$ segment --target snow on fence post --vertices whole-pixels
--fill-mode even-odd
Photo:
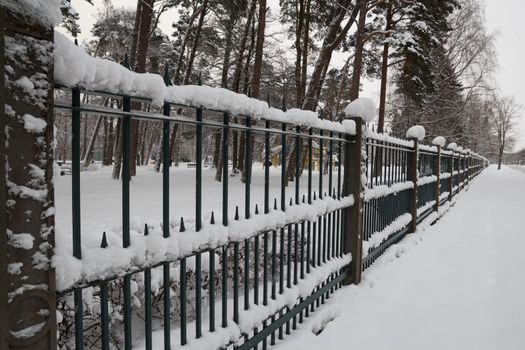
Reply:
[[[448,180],[448,188],[449,196],[448,201],[452,201],[453,196],[453,192],[454,172],[454,152],[456,145],[455,143],[451,143],[446,147],[451,151],[450,153],[449,162],[450,176]]]
[[[439,211],[440,201],[440,184],[441,162],[441,145],[438,144],[436,145],[437,149],[437,155],[435,159],[434,174],[436,176],[435,189],[435,201],[434,210],[436,213]]]
[[[409,232],[412,233],[416,231],[417,221],[417,193],[418,187],[417,183],[418,177],[418,152],[419,154],[418,139],[416,138],[409,138],[414,142],[413,151],[408,154],[408,176],[407,180],[413,182],[413,188],[410,193],[409,212],[412,217],[411,223],[409,225],[410,227]]]
[[[433,139],[432,144],[437,147],[437,154],[435,166],[434,172],[435,171],[434,175],[438,178],[436,179],[435,194],[435,204],[434,209],[437,213],[439,211],[440,203],[440,195],[441,175],[440,177],[441,171],[441,163],[442,147],[444,147],[446,143],[445,137],[438,136]]]
[[[407,130],[406,136],[409,140],[413,141],[413,151],[409,153],[408,162],[408,176],[407,180],[413,182],[413,188],[410,195],[410,202],[409,211],[412,217],[409,232],[412,233],[416,231],[417,221],[417,212],[418,206],[417,202],[418,194],[417,196],[418,188],[418,170],[419,148],[419,141],[423,141],[425,135],[425,131],[424,127],[418,125],[414,125]]]
[[[353,205],[349,207],[345,210],[345,222],[343,227],[345,231],[344,248],[344,253],[351,253],[352,259],[350,264],[351,268],[351,272],[344,281],[345,285],[352,284],[359,284],[361,279],[362,265],[362,239],[363,227],[362,223],[363,193],[363,188],[362,177],[364,164],[362,155],[363,139],[363,121],[361,117],[352,117],[348,119],[354,120],[356,133],[354,139],[354,143],[349,142],[345,143],[344,158],[344,173],[343,192],[344,196],[352,195],[355,200]]]
[[[0,202],[3,206],[0,210],[0,321],[0,349],[56,349],[56,312],[55,273],[50,263],[54,246],[53,128],[54,123],[53,104],[53,26],[61,17],[59,7],[51,5],[39,9],[37,2],[24,2],[0,1],[0,104],[3,105],[0,120],[0,179]]]

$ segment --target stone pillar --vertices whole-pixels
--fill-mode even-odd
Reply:
[[[1,102],[0,135],[0,217],[0,349],[56,349],[56,310],[55,277],[51,262],[54,245],[54,219],[53,158],[53,126],[54,122],[53,107],[53,25],[43,25],[40,18],[31,18],[26,15],[13,12],[0,3],[0,98]]]

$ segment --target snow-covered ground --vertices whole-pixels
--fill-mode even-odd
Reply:
[[[361,284],[343,289],[328,301],[325,306],[313,314],[301,328],[276,347],[280,350],[330,349],[404,349],[459,349],[525,349],[525,174],[506,167],[499,171],[492,165],[473,181],[468,191],[462,192],[454,207],[433,226],[409,236],[399,244],[390,248],[374,265],[365,272]]]

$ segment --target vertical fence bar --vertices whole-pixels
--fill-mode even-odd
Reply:
[[[452,201],[453,194],[453,190],[454,176],[453,177],[454,171],[454,153],[451,149],[449,159],[449,161],[450,176],[448,182],[449,196],[448,200],[451,201]]]
[[[285,211],[286,199],[285,200],[286,192],[285,186],[286,184],[286,146],[287,148],[286,139],[286,124],[282,122],[281,127],[282,134],[281,135],[281,202],[281,209],[283,212]],[[284,239],[285,229],[281,227],[280,232],[280,243],[279,266],[279,293],[282,294],[284,293]],[[279,329],[279,339],[283,339],[283,328],[282,325]]]
[[[73,88],[72,91],[72,175],[72,222],[73,244],[73,256],[81,260],[81,234],[80,195],[80,133],[80,92],[79,88]],[[83,350],[83,314],[82,289],[74,289],[75,320],[75,347],[79,350]]]
[[[130,171],[130,130],[131,118],[128,116],[124,116],[122,125],[123,129],[122,136],[122,174],[121,178],[122,184],[122,217],[123,233],[122,231],[123,247],[126,248],[130,246],[130,210],[129,193]],[[124,281],[124,348],[127,350],[131,350],[132,345],[131,312],[131,275],[125,275],[123,279]],[[123,112],[130,112],[131,106],[130,97],[126,96],[123,99]]]
[[[344,153],[344,172],[343,195],[346,196],[352,195],[354,199],[354,204],[350,207],[346,208],[344,216],[345,220],[344,230],[345,234],[344,253],[352,253],[352,261],[350,265],[351,272],[345,279],[343,283],[347,285],[351,283],[359,284],[361,280],[362,262],[362,231],[363,227],[362,222],[362,209],[363,201],[361,195],[362,190],[361,175],[362,163],[363,125],[362,118],[351,118],[355,123],[356,129],[355,142],[346,142]]]
[[[186,305],[187,301],[186,292],[187,281],[186,266],[186,258],[181,258],[179,267],[180,271],[180,295],[179,293],[180,301],[180,341],[181,345],[185,345],[187,342],[187,310]]]
[[[230,118],[229,113],[225,112],[223,116],[222,163],[222,195],[223,199],[222,212],[222,224],[226,227],[228,224],[228,148],[229,144],[228,140],[229,132],[229,122]],[[227,277],[228,279],[227,272],[228,267],[227,256],[227,246],[224,246],[222,250],[222,323],[222,327],[227,328]]]
[[[144,311],[145,325],[145,350],[152,350],[152,302],[151,298],[152,294],[151,283],[151,269],[147,267],[144,271],[144,305],[145,313]],[[144,236],[148,236],[149,232],[148,226],[149,225],[145,224],[144,231]]]
[[[435,196],[434,195],[435,200],[434,210],[437,214],[439,211],[440,202],[440,198],[441,168],[441,146],[437,145],[436,144],[437,149],[437,153],[435,157],[434,168],[434,174],[436,177],[435,188],[434,186]]]
[[[162,229],[164,238],[168,238],[170,235],[169,227],[170,227],[169,221],[170,217],[169,208],[169,199],[170,189],[169,170],[171,165],[170,134],[170,122],[166,120],[163,121],[162,138],[162,202]],[[170,292],[171,288],[170,277],[170,266],[168,262],[164,262],[162,267],[163,271],[163,311],[164,315],[163,320],[163,331],[164,349],[169,350],[171,347],[170,323],[171,319],[171,305]],[[166,117],[170,115],[171,105],[164,102],[163,113]],[[165,84],[169,85],[169,78],[166,76]]]
[[[202,227],[202,139],[203,127],[202,125],[203,111],[201,106],[196,109],[196,141],[195,158],[196,166],[195,215],[195,228],[196,232],[200,231]],[[200,338],[202,335],[202,300],[201,296],[202,284],[201,272],[202,256],[200,252],[195,255],[196,262],[195,275],[196,281],[195,291],[196,301],[195,316],[196,338]],[[214,285],[212,285],[212,280],[214,283],[214,276],[215,270],[214,261],[212,267],[212,255],[214,260],[214,249],[210,250],[209,282],[210,306],[209,304],[210,312],[210,332],[213,324],[213,330],[214,328],[214,320],[212,322],[212,315],[214,319],[214,309],[215,305],[211,299],[212,293],[214,297]],[[202,86],[202,81],[199,73],[198,81],[198,85]]]

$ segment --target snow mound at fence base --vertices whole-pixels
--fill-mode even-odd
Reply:
[[[145,73],[140,74],[131,71],[119,64],[109,60],[92,57],[61,34],[55,31],[55,68],[54,75],[56,83],[68,87],[82,87],[88,89],[151,99],[153,104],[160,106],[165,102],[230,112],[235,115],[245,115],[258,119],[262,118],[273,121],[288,123],[302,127],[318,128],[336,132],[355,134],[355,123],[349,121],[343,124],[320,119],[316,112],[297,109],[291,109],[286,112],[276,108],[269,107],[268,103],[257,99],[222,88],[195,85],[177,86],[166,86],[161,75]]]

